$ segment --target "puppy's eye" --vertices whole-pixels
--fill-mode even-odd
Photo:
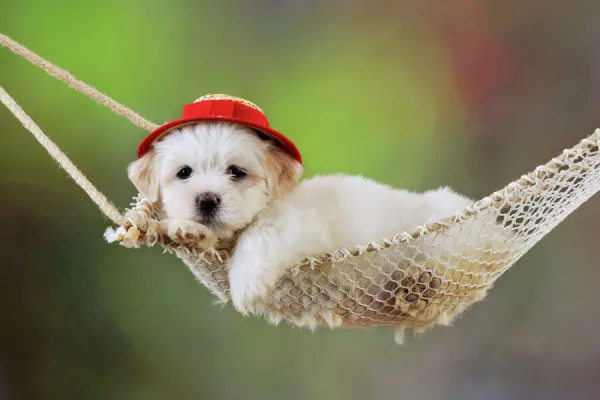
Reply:
[[[187,166],[183,166],[176,174],[179,179],[184,180],[189,178],[193,172],[191,167]]]
[[[243,179],[248,174],[240,168],[234,165],[227,167],[227,173],[233,178],[231,179],[238,180]]]

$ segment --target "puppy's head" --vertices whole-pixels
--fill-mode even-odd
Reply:
[[[168,218],[192,220],[210,227],[221,238],[229,238],[236,232],[248,226],[258,214],[268,207],[271,201],[282,197],[295,187],[302,173],[302,166],[277,143],[263,134],[241,125],[223,122],[202,122],[178,128],[154,144],[149,152],[129,166],[129,177],[138,190],[161,208]]]

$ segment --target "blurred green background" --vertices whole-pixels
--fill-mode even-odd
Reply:
[[[0,1],[0,30],[158,124],[179,117],[183,105],[211,91],[250,98],[265,110],[273,126],[290,136],[304,153],[306,176],[335,172],[361,174],[398,187],[421,190],[447,184],[472,197],[481,198],[579,141],[599,125],[600,77],[600,3],[594,0],[542,1],[443,0],[420,2],[338,0],[158,1]],[[286,326],[274,327],[212,304],[213,299],[177,259],[154,248],[133,251],[105,243],[101,235],[108,224],[84,193],[61,171],[7,110],[0,110],[0,384],[0,399],[505,399],[596,399],[600,388],[600,317],[596,283],[600,278],[598,243],[600,201],[594,198],[566,220],[501,278],[486,300],[466,313],[452,328],[436,328],[400,347],[394,346],[391,330],[307,332]],[[135,193],[125,174],[144,132],[7,51],[0,48],[0,83],[104,193],[124,208]]]

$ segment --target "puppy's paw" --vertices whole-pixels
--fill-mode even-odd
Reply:
[[[217,243],[217,237],[210,229],[203,225],[189,220],[165,220],[161,222],[161,227],[170,239],[177,243],[205,249],[214,248]]]
[[[259,267],[266,265],[257,265],[253,266],[247,264],[235,266],[241,268],[231,268],[229,273],[230,287],[230,292],[232,303],[235,309],[242,314],[255,313],[259,311],[260,305],[265,303],[277,280],[277,275]]]
[[[244,285],[241,287],[234,287],[232,284],[230,292],[233,306],[239,312],[243,314],[253,313],[257,312],[259,303],[263,300],[265,300],[269,292],[269,286],[264,285],[258,286]]]

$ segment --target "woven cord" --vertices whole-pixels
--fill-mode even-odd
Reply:
[[[120,224],[122,217],[118,210],[85,176],[61,150],[53,141],[46,136],[43,132],[8,93],[0,86],[0,100],[14,115],[23,125],[26,129],[30,131],[37,140],[46,150],[50,155],[88,195],[105,215],[116,224]]]
[[[3,103],[35,138],[69,175],[88,195],[96,204],[103,213],[116,224],[121,224],[123,217],[117,208],[98,190],[60,149],[35,123],[6,91],[0,86],[0,99]],[[14,53],[24,58],[45,71],[52,76],[66,83],[72,88],[89,97],[116,113],[126,118],[137,126],[150,132],[159,126],[147,120],[132,110],[124,106],[87,84],[79,80],[66,71],[49,62],[4,34],[0,34],[0,45],[5,46]]]
[[[137,126],[149,131],[156,129],[159,126],[147,120],[132,110],[120,104],[106,95],[100,92],[91,86],[79,80],[74,76],[68,72],[47,61],[35,53],[23,46],[4,34],[0,34],[0,45],[5,46],[14,53],[21,56],[27,60],[45,71],[52,76],[66,83],[72,88],[89,97],[116,113],[126,118]]]

